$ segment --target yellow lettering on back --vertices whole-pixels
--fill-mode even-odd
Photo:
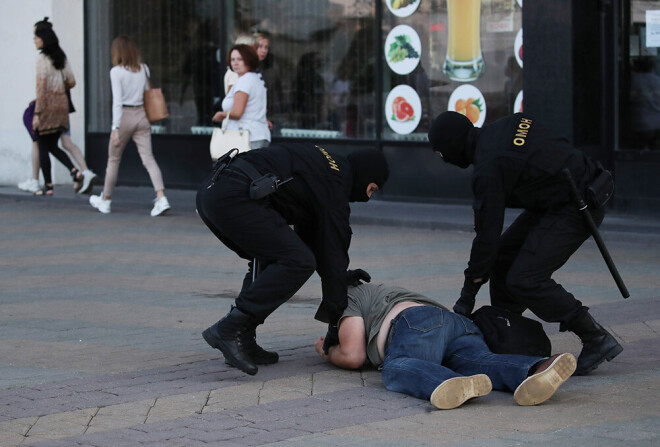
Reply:
[[[527,135],[532,123],[532,120],[527,118],[521,118],[520,122],[519,122],[517,131],[513,140],[513,144],[517,146],[522,146],[525,144]]]
[[[340,170],[337,164],[328,152],[323,148],[317,145],[314,146],[325,156],[328,161],[330,168],[339,172]]]

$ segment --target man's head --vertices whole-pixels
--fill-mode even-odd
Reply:
[[[470,120],[464,115],[456,112],[448,111],[442,113],[436,117],[431,126],[428,133],[428,139],[434,151],[439,153],[445,162],[458,166],[464,169],[468,167],[472,162],[472,153],[467,150],[467,139],[470,132],[474,127]]]
[[[382,188],[387,180],[389,175],[389,170],[387,162],[382,152],[374,149],[364,149],[349,153],[347,157],[353,173],[353,183],[349,200],[352,202],[364,202],[368,201],[372,193]]]

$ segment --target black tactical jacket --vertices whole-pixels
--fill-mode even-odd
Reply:
[[[573,203],[569,188],[560,171],[568,166],[580,190],[593,176],[596,169],[595,163],[584,154],[571,146],[566,140],[555,137],[537,123],[535,119],[525,114],[518,113],[473,131],[468,138],[469,150],[474,152],[472,183],[474,198],[473,206],[476,236],[473,242],[469,264],[465,272],[465,277],[488,279],[496,259],[500,237],[503,227],[505,208],[520,208],[534,212],[544,213]]]
[[[240,155],[240,158],[247,160],[262,174],[273,173],[281,180],[293,179],[285,184],[275,193],[264,199],[286,219],[287,223],[294,225],[295,231],[310,248],[315,256],[317,273],[321,276],[323,300],[315,318],[325,322],[336,323],[346,307],[347,303],[346,271],[349,264],[348,251],[352,233],[349,222],[350,211],[349,200],[353,176],[349,163],[344,157],[329,153],[323,148],[314,144],[294,143],[272,144],[267,148],[250,151]]]

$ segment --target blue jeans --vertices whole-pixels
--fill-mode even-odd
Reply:
[[[392,338],[386,350],[382,373],[383,383],[388,390],[407,394],[427,401],[436,387],[446,380],[456,377],[486,374],[490,379],[494,389],[514,391],[520,383],[526,379],[531,366],[546,358],[492,353],[486,344],[480,331],[472,321],[461,315],[434,306],[419,306],[406,309],[392,320]]]

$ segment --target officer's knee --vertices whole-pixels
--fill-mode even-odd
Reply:
[[[538,288],[538,282],[533,279],[529,277],[525,277],[518,274],[513,275],[509,274],[506,279],[506,288],[512,295],[516,296],[520,296],[524,297],[532,295],[534,290]]]
[[[282,261],[282,264],[297,271],[301,274],[305,274],[309,276],[313,274],[316,269],[316,261],[314,256],[311,250],[305,250],[297,252],[292,256]]]

